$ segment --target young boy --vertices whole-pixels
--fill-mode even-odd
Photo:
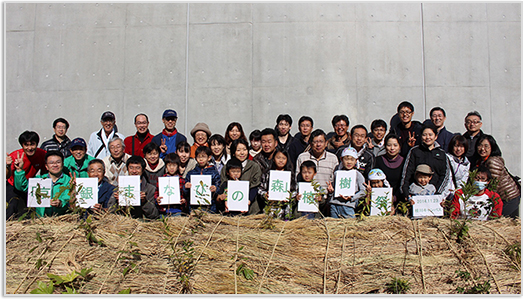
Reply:
[[[364,185],[365,179],[361,173],[357,171],[356,174],[356,187],[354,196],[333,195],[334,189],[331,182],[327,189],[329,194],[332,194],[330,202],[331,205],[330,210],[332,218],[355,218],[355,210],[360,199],[365,197],[366,193],[366,189]],[[347,147],[342,151],[341,158],[341,162],[334,172],[334,182],[336,182],[337,175],[337,171],[340,170],[348,171],[357,169],[357,164],[358,154],[357,150],[352,147]]]
[[[492,178],[491,172],[484,166],[480,166],[474,179],[473,184],[478,192],[464,201],[463,197],[464,193],[462,189],[460,189],[456,192],[452,202],[452,207],[451,218],[456,219],[458,216],[476,220],[487,220],[493,218],[497,218],[501,217],[503,205],[499,194],[493,191],[488,190],[487,187]]]
[[[257,129],[253,131],[249,134],[250,146],[249,154],[251,157],[255,157],[261,150],[261,131]]]
[[[436,191],[435,185],[429,183],[431,180],[433,172],[430,166],[426,164],[421,164],[417,166],[415,173],[415,181],[409,187],[409,194],[412,195],[422,196],[425,195],[434,195]],[[412,200],[412,205],[415,202]]]
[[[303,162],[300,166],[300,172],[297,178],[297,182],[307,182],[311,183],[313,180],[317,172],[316,165],[313,161],[309,160]],[[295,210],[299,207],[295,205],[293,211],[295,211],[294,215],[297,217],[305,216],[308,219],[314,219],[315,216],[320,217],[320,213],[303,212],[299,213]],[[317,193],[315,199],[319,204],[322,200],[322,195]],[[297,200],[300,202],[301,194],[297,194]]]
[[[154,219],[158,218],[159,214],[156,204],[156,200],[155,199],[157,195],[156,187],[148,183],[143,175],[146,165],[145,161],[141,156],[134,155],[127,160],[126,165],[129,175],[131,176],[135,175],[140,176],[140,206],[134,206],[131,212],[132,217],[139,218],[145,217],[149,219]],[[115,192],[109,201],[108,206],[111,207],[116,207],[118,204],[118,199],[119,197],[118,192]]]
[[[218,195],[216,201],[216,213],[227,213],[229,212],[227,202],[227,188],[229,180],[238,181],[242,174],[242,163],[235,156],[227,162],[225,167],[226,169],[226,173],[228,180],[222,182],[217,192]],[[230,213],[230,214],[234,215],[234,213]],[[246,211],[241,213],[246,213]]]
[[[186,193],[190,194],[191,182],[191,175],[211,175],[212,177],[210,189],[211,193],[215,193],[217,189],[220,185],[220,175],[217,170],[213,165],[209,165],[212,157],[212,152],[210,148],[206,146],[199,146],[195,152],[197,164],[194,169],[188,172],[185,178],[186,183],[185,184]],[[216,213],[216,202],[212,194],[212,198],[211,205],[209,210]]]
[[[89,162],[95,158],[86,154],[87,150],[87,144],[83,138],[78,137],[73,140],[70,145],[70,149],[71,155],[64,160],[64,173],[65,173],[72,177],[72,176],[76,175],[76,177],[85,178],[89,177],[88,172],[88,168]]]
[[[189,209],[184,192],[185,179],[180,175],[179,171],[179,167],[181,163],[180,158],[176,153],[169,153],[164,157],[165,167],[165,173],[162,177],[170,177],[179,176],[180,200],[181,204],[167,205],[159,205],[158,208],[161,215],[175,216],[179,216],[183,214],[189,214]],[[162,197],[157,197],[157,204],[160,204]]]
[[[179,157],[181,162],[179,166],[179,172],[183,178],[185,178],[188,172],[192,170],[197,164],[196,160],[194,158],[190,157],[190,145],[185,141],[183,141],[178,144],[177,143],[176,149],[177,147],[176,153]]]
[[[88,177],[98,179],[98,203],[94,205],[91,209],[96,212],[109,209],[109,200],[115,191],[117,187],[109,183],[109,181],[104,177],[105,171],[105,167],[104,162],[100,159],[94,159],[94,158],[88,162],[87,171]],[[71,150],[73,157],[75,154]]]
[[[363,183],[366,188],[366,204],[368,204],[371,199],[372,188],[389,188],[391,187],[388,181],[387,181],[385,173],[380,169],[375,168],[371,170],[368,175],[369,184],[367,184]],[[394,205],[393,205],[391,207],[391,215],[395,214],[395,210]],[[396,202],[395,196],[393,196],[392,204]]]

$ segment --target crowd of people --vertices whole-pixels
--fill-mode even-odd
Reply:
[[[389,123],[381,119],[373,120],[368,128],[360,123],[351,127],[347,115],[335,115],[332,120],[333,131],[328,133],[321,129],[315,129],[313,119],[303,115],[298,121],[299,132],[293,136],[290,132],[293,124],[293,118],[287,114],[278,115],[274,128],[257,129],[246,136],[240,123],[234,121],[228,125],[224,135],[211,132],[207,124],[198,122],[190,132],[193,144],[176,128],[177,112],[169,108],[162,113],[164,129],[156,135],[149,133],[149,117],[142,113],[135,116],[136,133],[127,137],[117,131],[115,113],[108,111],[103,113],[100,120],[102,128],[92,133],[87,141],[80,136],[72,140],[67,136],[69,122],[61,117],[53,122],[54,136],[40,144],[39,135],[33,131],[25,131],[18,136],[21,148],[12,152],[6,158],[7,181],[6,185],[7,219],[22,216],[27,210],[28,178],[50,178],[52,182],[51,197],[62,193],[51,201],[51,207],[35,208],[39,217],[69,213],[72,193],[64,192],[76,178],[89,177],[98,179],[98,202],[87,210],[92,213],[106,210],[113,212],[118,206],[118,176],[140,175],[140,205],[131,210],[133,216],[154,219],[163,216],[187,215],[194,207],[190,202],[191,175],[211,175],[212,202],[207,206],[208,212],[224,214],[259,214],[271,201],[268,196],[270,170],[290,171],[292,175],[289,190],[291,199],[300,199],[297,187],[299,182],[318,182],[323,192],[316,195],[320,213],[297,212],[296,202],[286,203],[280,213],[281,218],[293,216],[346,218],[355,217],[369,201],[369,195],[374,187],[391,187],[393,192],[393,203],[390,214],[407,213],[398,211],[398,206],[409,207],[413,204],[412,195],[442,195],[443,203],[452,218],[469,215],[468,202],[488,207],[488,212],[476,219],[485,219],[502,216],[519,217],[520,182],[507,171],[500,149],[492,135],[482,132],[482,116],[476,111],[468,112],[464,121],[466,132],[462,134],[449,132],[445,127],[446,113],[442,107],[433,107],[429,114],[430,118],[421,123],[413,119],[414,106],[406,101],[399,104]],[[227,183],[230,179],[249,181],[249,210],[242,212],[228,211]],[[179,176],[180,203],[175,205],[162,205],[158,190],[158,177]],[[338,170],[357,170],[355,192],[353,196],[335,195],[334,185]],[[475,188],[472,196],[465,200],[463,188],[468,182]]]

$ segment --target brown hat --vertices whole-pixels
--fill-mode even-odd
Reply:
[[[194,138],[197,131],[203,131],[208,135],[208,139],[211,135],[211,132],[207,124],[203,123],[197,123],[193,129],[192,129],[190,133],[193,138]]]
[[[416,172],[420,172],[421,173],[430,175],[434,174],[434,173],[429,165],[425,164],[421,164],[416,167]]]

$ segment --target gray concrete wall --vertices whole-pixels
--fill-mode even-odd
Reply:
[[[153,4],[95,3],[5,4],[6,152],[19,148],[17,137],[24,130],[36,130],[44,141],[52,136],[52,121],[63,116],[72,123],[67,136],[88,138],[90,133],[100,128],[99,117],[106,109],[115,112],[119,129],[126,136],[134,133],[133,118],[139,111],[150,115],[150,130],[154,135],[162,129],[161,114],[165,108],[174,108],[179,114],[178,129],[187,135],[196,123],[205,121],[213,132],[224,134],[228,122],[239,121],[248,135],[251,130],[274,126],[278,113],[289,113],[295,120],[292,131],[297,132],[296,122],[302,114],[314,118],[316,128],[331,131],[330,119],[336,114],[348,114],[352,125],[363,124],[368,127],[373,119],[380,118],[389,121],[400,101],[409,100],[415,105],[415,119],[424,120],[433,106],[442,106],[448,114],[447,129],[453,132],[464,132],[463,118],[470,110],[478,110],[483,116],[483,130],[494,135],[501,147],[509,169],[514,173],[521,174],[521,3],[387,3],[275,3]]]

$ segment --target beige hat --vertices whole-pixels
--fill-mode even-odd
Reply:
[[[429,165],[425,164],[421,164],[416,167],[416,172],[421,172],[419,173],[428,174],[430,175],[435,174],[434,173]]]
[[[211,135],[211,132],[207,124],[203,123],[197,123],[193,129],[192,129],[190,133],[193,138],[194,138],[197,131],[203,131],[208,135],[208,139]]]

